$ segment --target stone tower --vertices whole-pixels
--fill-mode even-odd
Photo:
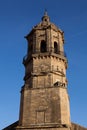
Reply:
[[[20,113],[19,119],[19,123],[16,129],[19,130],[26,130],[30,129],[35,130],[70,130],[70,125],[71,127],[70,120],[70,113],[69,102],[69,98],[67,90],[67,81],[66,74],[67,64],[67,60],[66,56],[64,52],[64,35],[63,31],[62,31],[52,23],[51,24],[50,19],[45,10],[44,17],[43,15],[42,20],[38,25],[34,26],[30,33],[24,38],[26,38],[28,43],[27,56],[23,58],[23,63],[25,67],[25,75],[24,79],[25,83],[21,91]]]

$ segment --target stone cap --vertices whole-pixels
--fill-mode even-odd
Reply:
[[[33,27],[29,34],[26,36],[24,37],[27,38],[27,36],[31,35],[31,33],[32,35],[35,30],[41,30],[49,28],[55,30],[53,31],[59,32],[63,34],[65,32],[60,29],[59,30],[59,26],[58,28],[54,23],[50,22],[50,17],[48,15],[47,11],[45,11],[44,14],[41,19],[42,21],[36,25],[34,26]]]

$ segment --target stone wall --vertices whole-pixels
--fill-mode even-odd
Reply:
[[[22,102],[23,109],[20,110],[20,113],[22,110],[22,114],[23,114],[20,121],[19,120],[20,125],[26,126],[36,124],[40,125],[41,124],[54,123],[55,125],[55,123],[62,124],[69,124],[70,122],[70,117],[68,113],[69,113],[68,102],[68,97],[66,88],[62,88],[58,86],[59,87],[55,86],[57,87],[40,88],[36,89],[38,88],[33,89],[35,88],[29,89],[24,89],[23,94],[24,92],[23,100],[22,98],[23,104]]]
[[[72,124],[71,130],[87,130],[87,128],[85,128],[77,124],[73,123]]]

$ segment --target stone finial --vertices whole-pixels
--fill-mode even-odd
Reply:
[[[50,19],[47,13],[47,10],[45,8],[44,16],[42,18],[43,23],[45,20],[45,22],[49,22],[50,20]]]

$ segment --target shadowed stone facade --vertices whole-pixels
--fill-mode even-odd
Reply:
[[[21,94],[20,111],[19,121],[15,123],[4,129],[5,130],[26,130],[30,129],[35,130],[82,130],[86,130],[86,129],[75,124],[72,124],[70,120],[70,113],[69,98],[67,90],[67,85],[66,70],[68,65],[66,56],[64,50],[64,35],[63,31],[62,31],[52,23],[51,24],[50,19],[46,11],[43,17],[42,16],[42,21],[32,29],[30,33],[25,37],[27,39],[28,45],[27,55],[23,58],[23,63],[25,67],[25,74],[24,79],[25,83],[21,90]]]

